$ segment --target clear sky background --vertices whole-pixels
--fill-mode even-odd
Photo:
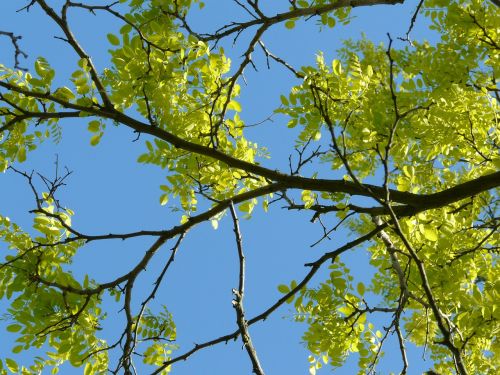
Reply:
[[[72,222],[77,230],[90,234],[133,231],[143,229],[164,229],[178,224],[181,214],[159,204],[160,184],[165,184],[165,172],[156,167],[136,164],[136,159],[145,149],[143,136],[135,143],[136,136],[128,129],[108,125],[105,135],[97,147],[90,147],[87,121],[71,120],[62,122],[63,136],[59,144],[47,142],[28,156],[28,161],[15,167],[28,171],[35,170],[47,176],[53,176],[56,154],[61,167],[67,166],[73,173],[58,196],[62,204],[77,212]],[[238,267],[232,220],[226,215],[216,231],[206,222],[189,231],[152,307],[155,312],[164,303],[172,313],[177,324],[179,355],[194,345],[231,332],[236,328],[231,289],[237,287]],[[308,270],[304,264],[352,239],[345,231],[336,232],[329,241],[310,247],[322,235],[321,226],[309,222],[311,215],[283,210],[278,202],[267,214],[257,207],[251,220],[241,220],[244,249],[247,260],[247,277],[245,304],[247,318],[253,317],[271,305],[281,296],[276,287],[293,279],[301,280]],[[327,62],[333,59],[344,38],[359,38],[362,32],[372,41],[387,43],[387,31],[395,38],[405,34],[418,1],[409,1],[407,5],[373,7],[353,10],[351,24],[320,31],[315,19],[299,22],[294,30],[286,30],[283,25],[274,26],[263,38],[269,49],[296,67],[313,64],[318,51],[324,51]],[[64,85],[77,62],[76,54],[63,42],[52,37],[62,34],[35,4],[29,12],[15,13],[28,2],[3,0],[0,29],[23,35],[21,46],[29,55],[28,60],[21,60],[21,65],[32,69],[36,56],[45,56],[57,71],[56,83]],[[291,321],[293,310],[286,304],[264,322],[253,325],[250,330],[264,370],[269,374],[308,374],[307,353],[300,338],[307,326]],[[128,271],[155,239],[141,238],[124,241],[104,241],[87,245],[79,251],[71,270],[81,278],[88,272],[99,282],[108,281]],[[253,58],[259,71],[246,70],[247,85],[242,84],[242,118],[248,123],[258,122],[268,117],[279,104],[279,97],[299,82],[274,63],[269,71],[261,53],[258,49]],[[251,374],[251,364],[239,340],[198,352],[188,360],[174,365],[173,374]],[[100,70],[109,65],[107,34],[120,28],[116,20],[103,13],[94,16],[80,10],[71,12],[70,24],[84,48],[90,53]],[[269,148],[271,159],[262,161],[265,166],[288,171],[288,155],[293,151],[294,132],[286,128],[286,118],[274,116],[273,121],[247,130],[247,138]],[[28,212],[36,206],[26,180],[11,172],[0,175],[0,212],[29,231],[33,222]],[[208,0],[202,13],[197,12],[190,18],[196,31],[211,32],[231,20],[248,19],[247,15],[230,0]],[[174,242],[170,241],[151,263],[135,291],[137,304],[148,294]],[[342,257],[359,281],[368,281],[373,271],[369,268],[367,253],[362,249],[358,249]],[[109,313],[101,334],[111,343],[121,335],[124,318],[121,306],[107,303]],[[378,373],[398,372],[402,366],[394,336],[386,344],[386,354]],[[424,362],[421,350],[410,349],[410,374],[416,374],[432,367],[430,360]],[[0,41],[0,63],[13,66],[13,55],[9,40],[3,37]],[[232,38],[223,45],[237,67],[242,50],[231,47]],[[422,27],[426,21],[421,17],[413,34],[413,39],[433,37]],[[5,355],[14,335],[0,336],[0,357]],[[338,374],[353,374],[356,370],[354,357]],[[315,276],[311,285],[323,281],[327,272],[326,268]],[[324,178],[340,177],[322,167],[319,174]],[[277,8],[285,9],[289,1],[267,1]],[[64,366],[63,374],[80,374],[82,370]],[[239,43],[243,46],[250,34],[243,34]],[[31,359],[31,354],[22,353],[15,358]],[[48,1],[59,8],[63,1]],[[0,302],[0,314],[8,305]],[[390,317],[377,322],[388,324]],[[9,323],[0,320],[0,329]],[[0,254],[8,251],[0,244]],[[92,4],[104,4],[108,2],[96,1]],[[330,373],[325,367],[320,373]],[[144,374],[149,372],[139,367]]]

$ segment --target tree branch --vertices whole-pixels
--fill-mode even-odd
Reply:
[[[384,187],[363,183],[361,187],[357,183],[344,180],[336,180],[316,179],[290,175],[239,159],[213,148],[185,140],[158,127],[151,126],[116,110],[92,107],[87,107],[61,100],[48,93],[39,93],[30,91],[10,83],[0,81],[0,86],[13,91],[21,93],[27,96],[53,101],[65,107],[90,113],[97,116],[110,119],[129,127],[139,133],[149,134],[170,143],[175,147],[202,155],[221,161],[230,167],[240,169],[280,183],[282,187],[309,190],[364,196],[384,199],[386,194]],[[437,193],[422,195],[390,189],[391,200],[404,206],[393,206],[393,211],[399,216],[410,216],[426,210],[445,206],[488,190],[500,186],[500,171],[498,171],[455,186]],[[371,212],[376,215],[388,213],[387,208],[383,207]]]
[[[233,289],[233,293],[236,297],[233,301],[233,307],[235,308],[237,317],[237,324],[241,333],[243,343],[253,366],[253,372],[257,375],[264,375],[264,372],[262,368],[256,351],[251,339],[248,329],[248,323],[246,319],[243,305],[245,277],[245,259],[242,246],[242,238],[237,215],[233,204],[231,202],[230,209],[231,215],[233,220],[235,237],[239,260],[239,277],[238,290]]]
[[[326,5],[307,7],[309,8],[296,8],[290,11],[277,14],[270,17],[261,15],[261,17],[250,21],[223,26],[221,29],[212,34],[206,36],[202,36],[202,40],[206,41],[217,40],[221,39],[235,33],[240,33],[247,28],[258,25],[265,25],[269,27],[275,24],[296,18],[303,18],[320,15],[337,9],[351,7],[353,8],[358,7],[378,5],[384,4],[389,5],[401,4],[405,0],[340,0]]]
[[[47,15],[54,20],[57,25],[58,25],[66,36],[66,40],[74,50],[80,58],[86,60],[89,68],[92,80],[95,84],[103,102],[105,108],[114,108],[99,77],[99,75],[89,55],[85,52],[76,39],[68,25],[66,12],[71,3],[66,1],[62,9],[62,16],[60,16],[55,12],[53,8],[48,5],[45,0],[36,0],[36,1]]]
[[[22,36],[17,36],[12,33],[13,32],[0,31],[0,35],[2,35],[6,36],[10,39],[12,44],[14,48],[14,67],[15,69],[19,69],[23,71],[27,71],[27,69],[20,67],[20,63],[19,58],[21,56],[25,58],[29,57],[28,56],[25,52],[20,49],[18,42],[18,40],[22,39]]]
[[[311,267],[310,271],[306,274],[302,281],[297,284],[295,288],[293,288],[276,302],[263,312],[248,321],[249,326],[267,318],[271,314],[282,305],[291,297],[292,297],[307,285],[307,284],[325,262],[330,261],[334,262],[336,258],[345,252],[371,239],[388,225],[385,223],[366,234],[330,252],[326,253],[314,262],[304,264],[308,267]],[[235,339],[240,335],[241,331],[239,329],[231,333],[203,343],[197,344],[189,351],[166,362],[150,375],[159,375],[163,369],[177,362],[185,360],[195,353],[205,348],[224,342]]]

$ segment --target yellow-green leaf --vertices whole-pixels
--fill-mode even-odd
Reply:
[[[433,242],[437,241],[438,237],[438,232],[436,228],[426,226],[424,229],[423,234],[426,239]]]
[[[18,161],[20,162],[24,162],[26,159],[26,148],[24,147],[20,147],[18,151],[17,158]]]
[[[231,100],[228,104],[227,109],[236,111],[237,112],[241,112],[242,109],[240,103],[236,102],[238,101]]]
[[[98,133],[97,135],[92,136],[90,140],[90,144],[93,146],[96,146],[100,141],[101,137]]]
[[[84,368],[84,375],[91,375],[92,373],[92,364],[89,362],[87,362]]]
[[[115,46],[118,46],[120,43],[120,41],[118,37],[113,34],[109,33],[108,35],[107,33],[107,38],[110,43]]]
[[[288,293],[290,290],[288,286],[284,284],[280,284],[279,286],[278,284],[278,291],[279,291],[284,294]]]
[[[10,358],[6,358],[5,360],[7,368],[8,368],[10,372],[14,373],[18,373],[19,372],[19,368],[17,362]]]
[[[12,332],[17,332],[21,330],[22,326],[18,324],[12,324],[6,327],[7,331]]]
[[[363,296],[365,292],[365,285],[361,282],[357,284],[357,290],[360,295]]]
[[[100,122],[96,120],[92,120],[94,121],[89,122],[88,126],[88,130],[91,132],[98,132],[100,129]]]
[[[162,205],[162,206],[167,204],[169,199],[169,198],[168,194],[162,194],[160,197],[159,202],[160,200],[160,205]]]
[[[211,224],[214,230],[217,230],[218,228],[219,223],[218,220],[214,219],[212,219],[211,222]]]

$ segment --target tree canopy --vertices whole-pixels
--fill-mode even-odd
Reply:
[[[356,360],[359,373],[374,373],[383,359],[384,343],[394,336],[400,351],[390,357],[400,363],[400,373],[412,372],[408,357],[409,344],[430,353],[429,374],[497,374],[500,367],[499,244],[500,129],[500,3],[496,0],[423,0],[413,3],[413,17],[397,21],[407,24],[406,35],[387,35],[386,43],[376,44],[365,37],[345,40],[333,59],[318,51],[313,65],[296,66],[263,44],[266,36],[282,24],[290,35],[301,21],[320,33],[348,26],[358,7],[398,6],[403,0],[292,0],[263,5],[257,0],[233,1],[246,15],[208,32],[192,21],[192,12],[203,15],[204,3],[200,0],[124,0],[98,5],[85,2],[26,0],[21,12],[41,10],[48,22],[58,27],[57,36],[75,58],[65,63],[72,73],[62,77],[51,63],[58,55],[38,57],[30,68],[24,66],[26,54],[19,34],[1,29],[0,37],[12,47],[11,59],[0,64],[0,171],[20,176],[33,192],[32,203],[32,228],[21,227],[0,211],[0,296],[6,309],[7,330],[15,336],[15,343],[0,354],[0,373],[36,374],[51,368],[55,374],[65,361],[87,374],[175,373],[175,364],[220,343],[238,339],[248,354],[248,366],[232,372],[265,374],[251,331],[285,304],[293,308],[293,320],[305,324],[303,341],[308,350],[311,375],[322,367],[341,368],[352,355]],[[155,198],[158,205],[170,205],[178,223],[170,227],[138,228],[134,231],[87,233],[71,222],[79,215],[58,197],[71,172],[58,170],[53,178],[22,169],[43,142],[65,142],[65,129],[79,119],[88,123],[88,142],[97,148],[111,126],[128,130],[143,147],[135,168],[153,167],[165,180]],[[233,228],[237,281],[233,288],[234,330],[186,348],[176,345],[176,324],[167,299],[155,298],[173,285],[163,282],[184,239],[195,226],[209,221],[215,230],[223,219]],[[275,286],[282,296],[252,317],[245,312],[245,248],[243,238],[267,233],[241,233],[241,219],[256,220],[256,211],[283,210],[289,215],[307,215],[322,233],[317,243],[327,243],[334,231],[349,231],[351,237],[312,260],[305,252],[303,276]],[[259,108],[244,108],[240,99],[246,89],[245,72],[268,68],[288,75],[291,91],[282,93],[270,118],[257,125],[279,127],[278,133],[295,139],[287,154],[273,152],[277,139],[259,145],[247,134],[254,125],[245,121],[247,111],[259,112]],[[109,245],[144,237],[139,260],[117,278],[98,281],[90,268],[81,279],[70,267],[76,255],[98,241]],[[99,68],[72,28],[70,13],[81,10],[119,22],[119,31],[110,30],[101,48],[109,49],[109,66]],[[343,259],[348,252],[368,253],[373,277],[367,280]],[[136,287],[162,253],[170,252],[148,290]],[[125,317],[117,337],[107,337],[103,329],[115,313]],[[428,40],[412,37],[419,23],[430,30]],[[27,364],[15,359],[18,353],[39,353]],[[286,159],[287,170],[269,166],[276,157]],[[269,230],[300,236],[276,225]],[[260,66],[254,60],[258,54],[268,66]],[[380,324],[379,315],[388,316],[387,325]]]

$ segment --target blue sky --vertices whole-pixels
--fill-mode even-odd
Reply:
[[[63,123],[63,137],[59,144],[47,142],[29,156],[27,162],[16,167],[29,171],[34,169],[48,176],[53,174],[56,153],[60,164],[74,171],[59,196],[60,202],[77,212],[72,222],[79,231],[92,234],[168,228],[179,222],[180,214],[158,204],[159,185],[165,183],[164,172],[154,167],[136,164],[137,156],[144,151],[144,136],[138,142],[130,130],[109,125],[99,147],[90,147],[86,121],[72,120]],[[233,331],[236,326],[231,290],[237,286],[237,256],[230,218],[226,216],[215,231],[207,222],[189,231],[152,307],[165,304],[173,314],[178,330],[179,354],[202,342]],[[247,317],[252,317],[271,305],[280,295],[275,286],[304,276],[307,270],[303,265],[353,238],[344,231],[337,232],[331,240],[310,249],[311,244],[321,237],[321,227],[309,222],[310,215],[286,211],[277,204],[266,214],[257,208],[251,220],[240,220],[247,263],[247,281],[245,304]],[[270,50],[297,66],[314,63],[316,53],[323,50],[327,61],[333,59],[342,39],[359,37],[363,31],[373,41],[386,43],[388,31],[395,37],[405,34],[417,2],[413,1],[404,6],[380,6],[352,11],[355,17],[349,25],[319,31],[315,21],[300,22],[292,32],[281,25],[274,26],[263,39]],[[62,42],[51,37],[60,33],[35,5],[30,12],[15,13],[27,1],[9,1],[2,5],[3,16],[0,29],[22,34],[21,46],[30,56],[22,65],[31,68],[36,56],[45,56],[57,70],[57,83],[63,83],[76,65],[76,55]],[[291,322],[292,309],[285,305],[264,322],[252,326],[250,331],[264,369],[269,374],[307,374],[307,353],[300,341],[305,326]],[[124,240],[89,244],[79,251],[72,268],[76,275],[90,274],[99,282],[108,281],[123,273],[140,258],[153,239]],[[257,122],[269,116],[279,104],[279,95],[287,93],[296,82],[287,73],[274,64],[269,71],[260,52],[255,52],[258,73],[249,68],[246,72],[247,86],[242,85],[242,118],[249,123]],[[201,351],[187,361],[175,365],[173,374],[251,374],[251,365],[239,340]],[[76,10],[70,21],[78,38],[94,59],[99,70],[107,67],[108,61],[106,33],[118,30],[116,21],[102,13],[96,17]],[[266,166],[286,170],[295,135],[286,128],[286,118],[275,116],[273,121],[249,130],[246,137],[269,149],[272,159],[263,161]],[[28,211],[35,206],[28,184],[19,176],[10,172],[0,176],[0,193],[4,198],[0,204],[0,212],[29,230],[32,223]],[[231,0],[207,0],[205,9],[191,18],[196,30],[209,32],[235,17],[246,17]],[[148,269],[147,277],[142,277],[136,294],[142,291],[147,295],[173,244],[169,242]],[[371,272],[365,250],[359,248],[342,259],[356,269],[353,274],[365,281]],[[119,306],[109,304],[109,313],[103,332],[111,342],[119,336],[124,318]],[[386,359],[379,373],[396,372],[402,367],[394,338],[387,345]],[[430,362],[422,363],[421,351],[411,350],[410,373],[415,374],[431,367]],[[0,63],[12,65],[12,53],[8,39],[0,39]],[[223,46],[236,65],[242,50],[231,48],[231,40]],[[348,362],[348,366],[335,374],[353,374],[355,362]],[[9,339],[1,338],[0,351],[3,356]],[[64,374],[79,374],[82,370],[65,367]],[[319,283],[327,272],[326,268],[312,280]],[[413,35],[432,36],[418,28]],[[321,168],[325,178],[338,177]],[[240,42],[244,42],[249,35],[243,34]],[[63,1],[53,1],[48,3],[60,5]],[[0,311],[7,306],[2,301]],[[0,252],[7,251],[0,244]],[[24,353],[20,358],[31,358]]]

